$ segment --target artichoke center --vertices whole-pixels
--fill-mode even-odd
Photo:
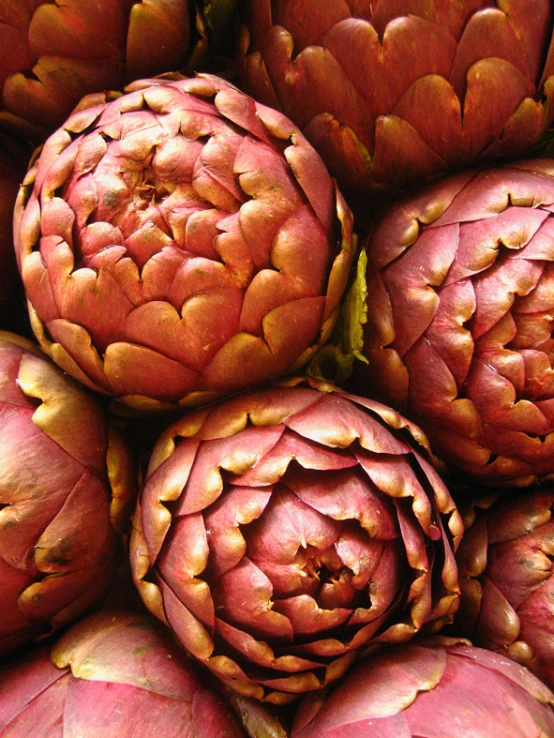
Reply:
[[[362,606],[369,606],[368,590],[362,591],[353,586],[353,572],[343,563],[333,547],[323,551],[309,548],[305,551],[309,556],[303,566],[305,586],[302,593],[309,593],[317,602],[322,609],[333,609],[339,607],[355,608]]]
[[[166,183],[152,176],[152,172],[145,168],[139,175],[137,183],[134,189],[134,207],[138,210],[145,210],[152,206],[160,203],[170,196],[171,192]]]

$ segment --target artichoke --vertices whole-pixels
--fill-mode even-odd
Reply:
[[[493,504],[489,500],[469,507],[465,516],[466,531],[457,555],[462,596],[460,609],[456,616],[453,627],[454,632],[470,638],[475,645],[503,653],[527,667],[552,688],[554,684],[554,570],[552,560],[554,556],[554,521],[551,516],[554,505],[554,489],[549,485],[523,495],[507,494]]]
[[[387,402],[421,426],[430,438],[432,449],[460,480],[460,475],[492,484],[523,485],[554,474],[554,385],[553,362],[554,278],[554,160],[533,160],[451,176],[393,207],[381,221],[367,244],[367,317],[362,354],[369,363],[357,362],[356,390]]]
[[[130,506],[134,501],[135,471],[125,444],[108,424],[104,412],[97,402],[65,375],[28,341],[13,334],[0,332],[0,551],[0,656],[69,622],[101,599],[109,585],[115,566],[119,538],[129,524]]]
[[[262,103],[274,106],[296,122],[327,163],[342,189],[360,193],[387,191],[479,161],[508,156],[518,157],[543,134],[554,117],[554,46],[550,46],[554,24],[554,11],[550,0],[495,2],[491,0],[325,0],[250,0],[245,3],[245,27],[241,44],[240,76],[246,90]]]
[[[461,519],[444,484],[430,464],[426,440],[419,430],[387,407],[312,380],[313,387],[291,379],[286,386],[241,395],[186,415],[167,428],[154,448],[134,519],[130,545],[133,575],[144,602],[155,615],[168,624],[189,651],[237,693],[275,704],[285,704],[306,691],[317,690],[342,676],[362,647],[406,641],[422,628],[433,632],[451,620],[458,604],[457,572],[453,554],[462,531]]]
[[[152,738],[242,738],[244,734],[221,698],[204,684],[200,675],[195,673],[171,638],[142,615],[123,611],[105,610],[90,616],[70,629],[52,646],[28,651],[0,669],[0,738],[100,738],[134,738],[139,734]]]
[[[118,89],[132,80],[182,68],[186,63],[190,54],[194,54],[196,61],[206,45],[207,23],[216,26],[219,36],[231,21],[236,0],[219,0],[210,4],[205,22],[199,12],[196,22],[202,32],[197,40],[194,31],[195,3],[185,0],[63,0],[3,0],[0,12],[0,125],[24,133],[34,139],[41,139],[62,124],[83,95],[108,89]]]
[[[20,189],[14,221],[16,248],[35,334],[42,346],[64,370],[89,387],[141,408],[168,408],[175,404],[191,404],[269,381],[304,364],[325,341],[335,321],[355,250],[352,217],[316,152],[284,116],[255,102],[229,83],[209,74],[192,78],[143,80],[130,85],[126,94],[108,102],[104,96],[91,96],[47,142]]]
[[[442,644],[410,644],[396,647],[376,655],[359,664],[329,696],[308,696],[297,714],[290,738],[344,738],[349,735],[364,738],[488,738],[496,735],[508,738],[548,738],[554,734],[554,694],[532,674],[509,659],[466,644],[446,641]]]

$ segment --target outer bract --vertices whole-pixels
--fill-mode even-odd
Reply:
[[[103,96],[86,98],[81,107],[47,142],[21,189],[15,216],[16,247],[35,332],[42,346],[63,369],[90,387],[141,407],[158,407],[173,402],[192,403],[268,381],[305,363],[326,339],[336,319],[355,247],[352,219],[318,155],[285,116],[255,102],[221,78],[203,74],[197,78],[143,80],[130,86],[126,94],[108,103]]]
[[[184,0],[63,0],[2,0],[0,11],[0,125],[23,132],[33,138],[42,138],[61,125],[83,95],[108,89],[118,89],[132,80],[182,68],[193,49],[195,3]],[[225,14],[226,6],[235,4],[234,0],[220,0],[209,4],[217,7],[213,14]]]
[[[434,631],[451,620],[458,604],[457,572],[453,554],[461,533],[461,519],[445,486],[429,463],[426,441],[419,430],[388,408],[321,384],[318,388],[291,386],[242,395],[188,415],[168,428],[155,447],[134,520],[131,547],[133,575],[144,601],[153,613],[169,625],[188,650],[233,689],[245,695],[282,704],[304,692],[315,690],[342,676],[360,649],[370,644],[407,641],[422,627]]]
[[[249,0],[242,49],[242,79],[248,92],[260,101],[280,109],[301,127],[344,189],[364,192],[393,188],[474,163],[502,156],[518,157],[544,132],[554,115],[554,47],[550,48],[554,19],[550,0],[496,2],[489,0],[308,0]]]
[[[109,584],[114,569],[118,536],[128,524],[129,508],[134,487],[133,468],[126,447],[109,427],[103,411],[96,401],[68,378],[29,342],[12,334],[0,333],[0,656],[69,622],[101,599]]]
[[[549,689],[528,671],[511,660],[488,651],[466,645],[427,646],[414,643],[394,648],[376,655],[357,666],[337,689],[326,697],[307,698],[300,708],[290,738],[435,738],[490,738],[495,735],[504,738],[550,738],[554,733],[554,696]]]
[[[434,452],[458,472],[492,483],[524,484],[554,474],[554,375],[552,371],[554,303],[554,160],[538,160],[452,176],[394,207],[381,221],[367,247],[367,320],[364,353],[370,364],[360,364],[359,392],[379,397],[420,425],[428,435]]]
[[[453,632],[466,636],[476,645],[503,653],[526,666],[550,686],[554,688],[554,572],[552,560],[554,553],[554,521],[551,516],[554,505],[554,491],[550,485],[524,495],[507,495],[490,507],[473,506],[467,516],[467,529],[457,556],[462,592],[461,606],[454,623]]]
[[[140,614],[109,610],[99,612],[71,628],[54,646],[28,651],[0,670],[0,738],[135,738],[140,735],[156,738],[238,738],[244,735],[223,700],[203,684],[200,676],[194,673],[174,642]]]

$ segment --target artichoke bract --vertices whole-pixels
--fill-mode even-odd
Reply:
[[[194,42],[195,3],[185,0],[96,0],[92,2],[77,0],[3,0],[0,15],[0,125],[21,132],[34,139],[41,139],[61,125],[84,95],[108,89],[119,89],[132,80],[182,68],[191,54],[197,54],[200,49]],[[230,22],[226,6],[233,6],[236,0],[221,0],[210,4],[216,21]]]
[[[151,738],[220,738],[242,738],[244,734],[221,697],[204,685],[201,676],[194,672],[181,651],[167,634],[141,614],[122,611],[107,610],[97,612],[71,628],[52,646],[27,650],[0,669],[0,738],[26,738],[30,736],[56,738],[133,738],[140,733]]]
[[[488,0],[394,0],[251,0],[246,3],[240,70],[243,87],[261,102],[278,108],[297,123],[324,159],[342,189],[362,193],[395,188],[486,159],[521,156],[543,133],[554,116],[554,48],[551,44],[554,17],[550,0],[513,0],[507,4]]]
[[[129,86],[126,94],[109,102],[102,96],[88,96],[60,130],[49,138],[21,188],[15,214],[14,237],[33,327],[41,346],[67,372],[91,388],[143,409],[202,402],[213,397],[267,382],[306,363],[328,336],[336,319],[356,246],[352,217],[318,155],[290,121],[277,112],[260,105],[227,82],[210,74],[191,78],[141,80]]]
[[[429,462],[426,440],[419,429],[385,406],[350,395],[312,379],[310,386],[296,380],[283,387],[243,394],[186,415],[172,424],[156,443],[135,513],[130,545],[133,575],[144,602],[155,615],[168,624],[187,649],[230,687],[245,696],[282,705],[304,692],[317,690],[343,675],[359,651],[370,644],[406,641],[423,628],[434,632],[454,617],[459,593],[454,555],[462,530],[462,521],[447,489]]]
[[[362,352],[369,364],[357,363],[356,390],[390,404],[424,429],[434,451],[460,479],[460,474],[492,484],[524,485],[554,473],[554,385],[552,368],[554,303],[554,160],[531,160],[452,176],[393,207],[377,226],[367,245],[367,319]]]
[[[134,465],[126,445],[109,425],[104,412],[95,399],[65,375],[30,342],[13,334],[0,332],[0,617],[0,656],[5,654],[64,625],[98,602],[106,592],[115,569],[118,541],[128,526],[136,486]]]
[[[348,736],[367,738],[488,738],[495,735],[505,738],[548,738],[554,734],[554,696],[548,688],[527,670],[509,659],[485,650],[460,643],[414,644],[395,647],[376,655],[359,664],[335,690],[325,697],[308,697],[300,706],[290,738],[344,738]]]
[[[457,555],[461,592],[461,604],[452,627],[453,632],[468,637],[476,645],[505,654],[527,667],[552,688],[554,684],[554,570],[552,560],[554,553],[554,521],[551,516],[554,503],[554,490],[551,485],[523,494],[506,494],[492,504],[489,500],[471,505],[464,515],[466,530]]]

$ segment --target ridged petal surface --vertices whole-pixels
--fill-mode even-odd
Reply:
[[[552,207],[554,200],[554,171],[551,160],[534,160],[497,167],[457,175],[392,208],[376,229],[367,246],[368,320],[365,330],[365,354],[370,364],[359,367],[357,388],[360,393],[386,401],[424,428],[430,437],[435,453],[453,469],[494,484],[508,483],[521,486],[554,473],[554,431],[552,405],[552,349],[554,230]]]
[[[552,688],[554,684],[554,651],[552,645],[552,593],[554,585],[552,558],[554,554],[552,510],[553,496],[551,485],[546,485],[522,496],[507,493],[492,504],[484,502],[475,504],[468,519],[467,530],[457,556],[463,585],[460,609],[453,626],[477,645],[509,656],[527,667]]]

